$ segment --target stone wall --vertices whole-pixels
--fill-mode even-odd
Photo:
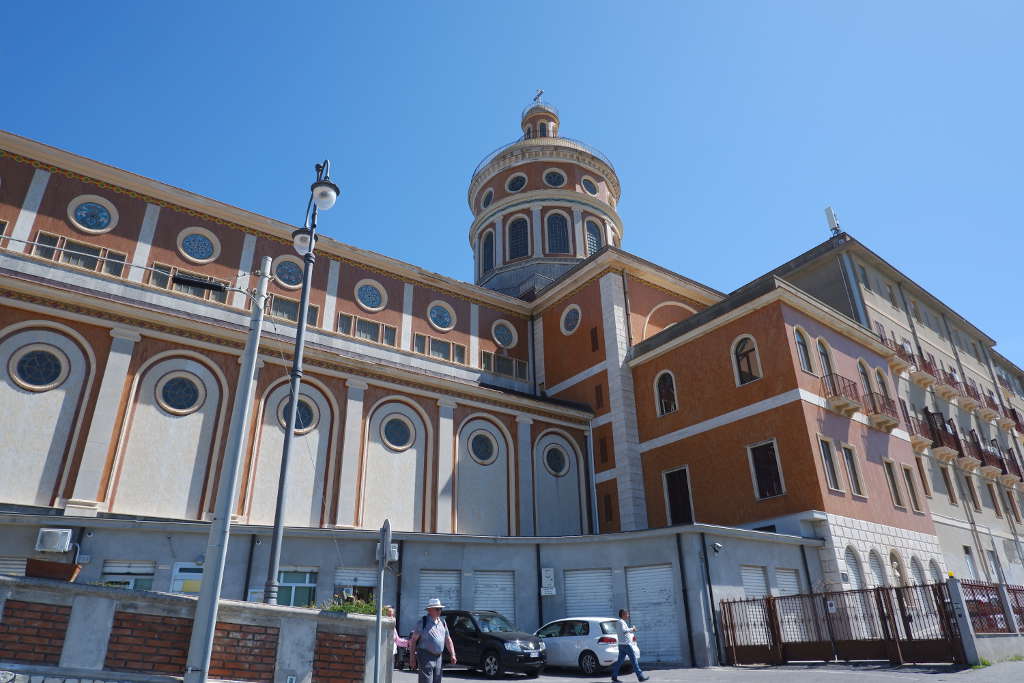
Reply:
[[[168,681],[184,675],[196,599],[191,597],[43,580],[0,576],[0,683],[17,680],[74,681]],[[294,675],[295,683],[321,682],[370,683],[373,678],[373,617],[223,600],[220,607],[209,674],[211,679],[285,682]],[[393,623],[386,619],[382,651],[390,654]],[[387,680],[391,657],[382,657],[381,674]]]

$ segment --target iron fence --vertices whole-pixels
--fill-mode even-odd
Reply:
[[[1009,633],[1011,630],[1005,614],[1000,596],[998,584],[974,581],[960,580],[968,613],[975,633]]]
[[[1015,617],[1017,625],[1018,632],[1024,632],[1024,586],[1014,585],[1008,585],[1006,586],[1009,597],[1011,609]]]

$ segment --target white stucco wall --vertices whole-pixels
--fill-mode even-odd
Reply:
[[[427,446],[429,442],[425,425],[418,412],[405,403],[389,402],[378,407],[373,413],[368,423],[362,498],[362,528],[380,528],[386,518],[390,520],[393,529],[401,531],[423,531],[423,509]],[[397,413],[408,419],[415,432],[411,446],[403,451],[396,452],[385,445],[381,436],[381,426],[387,418]]]
[[[536,492],[537,526],[537,536],[577,535],[583,532],[582,524],[583,514],[581,495],[583,488],[581,477],[580,455],[567,439],[555,432],[548,432],[537,440],[534,447],[534,472]],[[569,458],[569,470],[562,476],[554,476],[543,462],[545,451],[554,444],[560,447]]]
[[[456,490],[457,504],[457,533],[501,536],[509,534],[509,449],[507,437],[492,421],[476,418],[468,421],[461,428],[458,441]],[[470,438],[479,432],[485,432],[491,436],[496,446],[496,453],[493,461],[485,465],[481,464],[470,455]]]

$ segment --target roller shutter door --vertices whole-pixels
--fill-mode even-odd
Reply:
[[[869,565],[874,582],[875,587],[887,586],[886,576],[884,568],[878,555],[874,553],[870,553],[869,558]]]
[[[627,599],[632,623],[638,627],[638,639],[642,661],[652,662],[678,662],[682,661],[681,644],[682,638],[681,634],[683,613],[677,599],[675,576],[671,565],[626,568]]]
[[[335,575],[334,583],[335,587],[350,586],[376,587],[377,583],[377,570],[373,569],[359,568],[337,568]]]
[[[26,567],[26,559],[22,558],[7,556],[0,556],[0,575],[24,576]]]
[[[744,593],[747,598],[758,598],[766,596],[768,593],[767,579],[764,566],[741,566],[741,576]]]
[[[511,571],[477,571],[474,575],[474,609],[496,611],[506,617],[512,624],[516,624],[515,603],[515,573]]]
[[[851,548],[847,548],[844,557],[851,590],[857,590],[866,588],[866,584],[862,568],[859,560]]]
[[[584,570],[564,570],[564,581],[566,617],[612,617],[618,613],[613,607],[612,600],[612,569],[586,569]]]
[[[780,596],[795,595],[801,592],[798,572],[794,569],[776,569],[776,579],[778,590]]]
[[[420,602],[419,609],[421,612],[423,608],[432,598],[439,598],[446,609],[461,609],[461,570],[435,570],[421,569],[419,576],[419,590]]]

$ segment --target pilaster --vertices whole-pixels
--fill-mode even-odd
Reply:
[[[340,272],[340,262],[336,260],[329,260],[328,280],[325,295],[322,320],[322,328],[326,330],[332,331],[337,328],[337,324],[335,312],[338,293],[338,287]]]
[[[473,302],[470,306],[470,336],[468,366],[476,368],[480,366],[479,357],[479,305]]]
[[[583,227],[582,211],[578,208],[573,208],[572,212],[573,218],[573,224],[575,239],[575,255],[580,258],[584,258],[586,255]]]
[[[148,263],[148,259],[155,230],[160,211],[160,207],[156,205],[147,203],[139,234],[131,261],[132,268],[130,268],[127,277],[129,281],[142,283],[147,272],[145,268]]]
[[[532,432],[533,419],[523,415],[516,416],[519,483],[519,534],[525,536],[532,536],[536,534],[533,474]]]
[[[50,172],[40,169],[35,169],[27,192],[10,237],[19,240],[28,240],[41,202],[50,177]],[[16,249],[23,249],[28,252],[32,250],[22,243],[16,243]]]
[[[402,350],[411,351],[413,342],[411,329],[412,325],[413,287],[412,283],[405,283],[403,289],[403,301],[401,323],[401,338],[400,343]]]
[[[339,490],[337,509],[337,526],[355,527],[357,514],[357,495],[359,464],[362,449],[363,433],[363,404],[365,389],[369,386],[365,381],[357,378],[346,379],[346,400]]]
[[[103,474],[116,431],[116,422],[135,344],[141,339],[139,332],[124,328],[115,328],[109,331],[113,339],[104,370],[77,477],[74,484],[73,496],[65,502],[65,514],[75,516],[95,516],[100,510],[102,493],[100,487]]]
[[[541,205],[532,205],[531,210],[532,233],[533,237],[532,252],[533,256],[539,257],[543,256],[542,222],[541,221]]]
[[[253,265],[256,237],[255,235],[248,234],[244,237],[238,269],[234,285],[237,289],[244,290],[248,289],[249,282]],[[246,294],[240,291],[236,291],[231,293],[231,305],[236,308],[242,308],[246,307]]]
[[[495,268],[499,267],[504,264],[504,238],[503,217],[499,214],[495,219],[495,251],[494,260]]]
[[[439,399],[438,403],[439,407],[438,430],[438,442],[437,505],[437,518],[436,533],[453,533],[454,441],[454,411],[457,404],[449,399]]]

